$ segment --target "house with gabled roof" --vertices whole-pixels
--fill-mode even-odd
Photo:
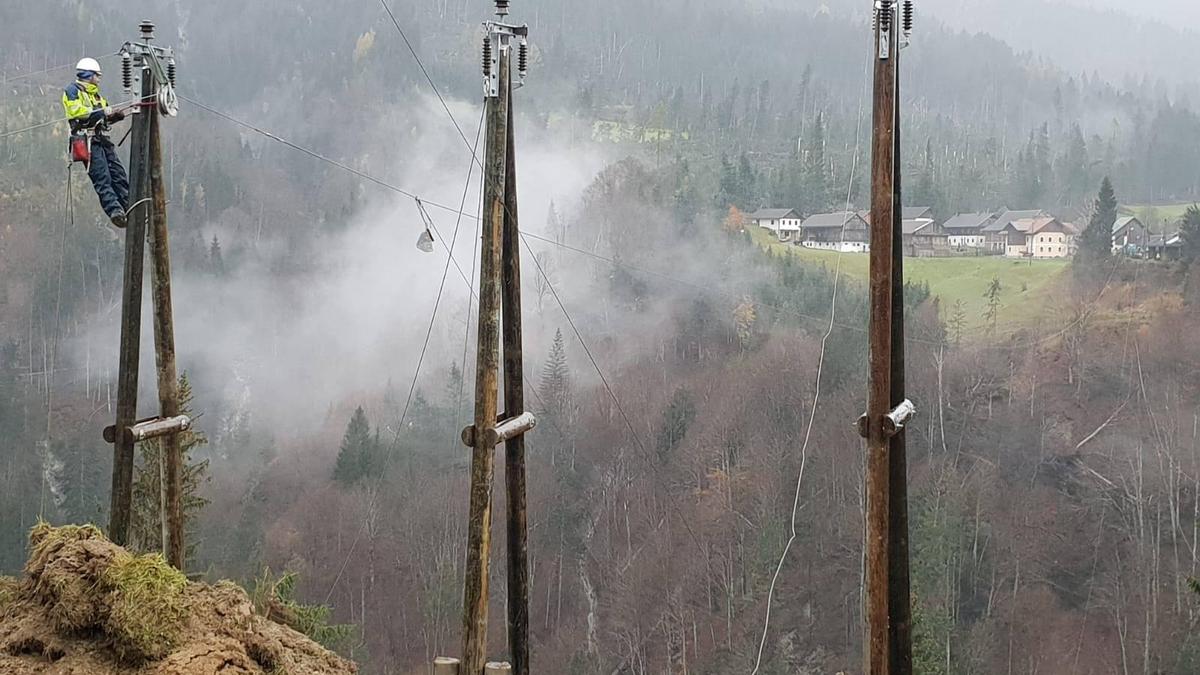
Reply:
[[[1050,215],[1041,210],[1007,210],[1002,212],[989,224],[982,228],[985,238],[985,247],[989,250],[1007,255],[1010,244],[1017,247],[1025,245],[1025,233],[1017,228],[1009,227],[1013,222],[1047,217]]]
[[[1073,242],[1078,233],[1073,225],[1052,217],[1043,217],[1030,220],[1026,232],[1025,256],[1035,258],[1065,258],[1071,256],[1074,251]]]
[[[941,225],[948,237],[948,246],[954,250],[981,249],[985,247],[986,241],[986,234],[982,231],[985,227],[993,222],[997,216],[992,213],[982,212],[957,214]]]
[[[1113,252],[1131,256],[1139,256],[1143,254],[1146,246],[1149,232],[1143,223],[1134,216],[1120,217],[1114,222],[1112,230],[1112,242]]]
[[[802,223],[800,241],[803,246],[809,248],[850,252],[869,252],[869,224],[859,213],[851,211],[829,213],[812,215]]]
[[[944,228],[931,218],[903,219],[902,226],[902,237],[903,255],[917,257],[938,257],[950,255],[950,248],[948,242],[948,236]]]
[[[1183,249],[1183,241],[1180,232],[1152,235],[1147,238],[1147,257],[1154,260],[1177,260],[1181,257]]]
[[[932,207],[918,206],[907,206],[902,208],[902,216],[903,220],[914,220],[927,219],[932,220],[934,219]],[[871,222],[871,212],[868,210],[861,210],[856,213],[869,225]]]
[[[788,241],[799,232],[802,220],[799,214],[795,209],[787,208],[761,208],[749,216],[751,223],[775,233],[780,241]]]

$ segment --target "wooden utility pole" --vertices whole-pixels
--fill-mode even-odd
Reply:
[[[150,181],[152,188],[152,213],[149,237],[152,260],[152,289],[158,394],[161,419],[174,418],[180,415],[180,407],[174,336],[166,194],[162,163],[162,145],[160,131],[160,115],[155,107],[149,116],[150,138]],[[167,558],[171,565],[180,570],[185,567],[184,523],[182,509],[182,480],[183,464],[178,433],[169,433],[163,437],[161,452],[165,454],[165,518],[167,526]]]
[[[517,212],[515,150],[511,97],[513,48],[519,46],[518,73],[522,81],[527,67],[527,28],[489,20],[483,53],[487,137],[484,161],[484,208],[482,228],[474,424],[463,430],[463,440],[473,450],[470,491],[470,515],[464,590],[462,675],[481,675],[485,672],[487,641],[494,452],[501,441],[505,443],[506,463],[508,582],[508,614],[510,646],[516,674],[529,675],[528,619],[528,568],[525,455],[524,434],[536,425],[535,417],[524,410],[519,231]],[[498,415],[498,378],[501,319],[503,315],[504,415]],[[508,0],[496,0],[497,14],[502,20],[508,13]]]
[[[152,45],[154,25],[147,20],[140,24],[141,42],[126,44],[121,51],[126,90],[132,87],[132,65],[135,59],[140,70],[141,96],[134,121],[131,169],[135,188],[126,230],[126,263],[122,318],[117,420],[103,435],[115,445],[110,536],[117,544],[128,544],[135,442],[162,437],[163,469],[160,501],[164,523],[164,551],[170,563],[181,571],[184,567],[185,550],[182,505],[182,461],[178,433],[189,428],[191,420],[180,414],[172,310],[166,192],[163,175],[160,114],[175,114],[173,90],[175,70],[172,51]],[[137,421],[137,408],[144,246],[148,236],[152,255],[152,285],[159,417]]]
[[[148,77],[148,65],[143,71],[141,79],[141,97],[132,123],[130,161],[131,182],[133,187],[132,201],[125,234],[125,261],[118,375],[118,397],[115,429],[127,429],[136,422],[140,350],[141,308],[143,293],[143,269],[148,201],[150,194],[149,152],[150,118],[146,104],[156,96],[156,83],[153,77]],[[115,444],[110,511],[109,538],[118,545],[127,545],[131,514],[134,461],[134,440],[127,433],[115,434]],[[143,40],[148,37],[143,30]]]
[[[911,591],[910,587],[907,470],[905,429],[901,427],[891,439],[889,449],[889,576],[888,580],[889,628],[889,662],[891,675],[912,675],[911,620]],[[901,63],[901,31],[895,29],[893,18],[893,41],[896,47],[892,52],[895,83],[894,97],[895,101],[893,173],[893,216],[892,289],[890,403],[895,410],[906,402],[905,379],[905,331],[903,221],[901,151]],[[905,42],[912,32],[912,0],[906,0],[899,15]]]
[[[913,412],[912,404],[904,399],[903,352],[902,211],[899,194],[899,154],[897,80],[897,56],[901,47],[899,17],[893,0],[877,0],[875,12],[871,230],[870,235],[870,372],[867,413],[860,421],[860,431],[867,441],[866,503],[865,608],[867,631],[864,647],[864,672],[870,675],[907,675],[911,670],[908,594],[906,475],[902,428]]]
[[[527,528],[525,440],[523,433],[505,441],[507,513],[509,647],[512,661],[512,671],[518,675],[529,675],[529,574]],[[507,116],[507,144],[505,182],[505,216],[503,234],[503,284],[504,405],[509,416],[524,414],[523,341],[522,333],[520,245],[517,200],[515,150],[510,80],[508,85],[509,101]]]
[[[487,136],[484,164],[484,208],[482,229],[474,425],[471,442],[473,448],[470,491],[467,558],[464,587],[463,642],[463,675],[480,675],[486,662],[493,482],[495,445],[484,430],[493,429],[497,421],[498,344],[500,337],[500,288],[501,240],[504,221],[504,193],[506,165],[508,100],[507,55],[500,53],[500,94],[485,101]]]

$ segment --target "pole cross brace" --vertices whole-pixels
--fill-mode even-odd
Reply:
[[[496,427],[484,430],[486,444],[493,448],[503,442],[522,435],[536,427],[538,418],[531,412],[525,412],[515,417],[500,420]],[[476,431],[475,425],[464,427],[461,434],[462,442],[468,447],[475,447]]]
[[[903,429],[905,425],[916,413],[916,407],[910,400],[906,399],[898,406],[883,417],[883,429],[886,437],[893,437]],[[869,438],[869,417],[865,414],[858,418],[856,425],[859,433],[864,438]]]
[[[185,415],[165,418],[153,417],[140,420],[125,429],[125,436],[133,442],[138,442],[160,437],[170,434],[190,430],[192,419]],[[110,425],[103,430],[103,439],[109,443],[116,443],[116,425]]]

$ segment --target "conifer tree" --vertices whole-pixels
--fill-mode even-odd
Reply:
[[[135,470],[132,500],[130,541],[135,550],[143,552],[159,551],[164,549],[162,521],[163,487],[162,481],[165,477],[165,447],[161,438],[139,443],[139,460]],[[209,442],[206,436],[195,424],[201,415],[194,414],[192,405],[194,396],[187,372],[179,376],[179,393],[180,413],[192,419],[192,428],[179,434],[179,446],[182,457],[182,508],[186,530],[191,533],[196,516],[210,501],[200,495],[201,485],[208,480],[209,461],[194,458],[191,453]],[[185,556],[190,559],[199,544],[195,537],[187,536]]]
[[[656,438],[656,449],[660,460],[665,461],[671,452],[676,449],[686,435],[689,428],[695,417],[697,410],[694,402],[690,394],[686,389],[680,388],[674,394],[670,403],[664,413]]]
[[[1117,217],[1117,202],[1112,185],[1107,176],[1102,181],[1090,220],[1080,239],[1080,253],[1090,262],[1110,259],[1112,251],[1112,229]]]
[[[818,113],[812,133],[810,137],[805,158],[803,178],[803,207],[807,215],[822,211],[828,207],[830,199],[829,178],[825,152],[825,126],[823,113]]]
[[[1194,204],[1187,208],[1180,222],[1180,233],[1182,241],[1182,249],[1181,254],[1185,262],[1190,263],[1200,257],[1200,207]]]
[[[994,334],[997,327],[999,311],[1003,305],[1000,300],[1000,296],[1002,289],[1002,285],[999,277],[993,277],[984,296],[987,301],[987,305],[983,317],[987,324],[990,333]]]
[[[1077,204],[1085,195],[1088,189],[1089,179],[1089,162],[1087,145],[1079,126],[1076,122],[1072,127],[1066,150],[1057,162],[1059,189],[1068,204]]]
[[[567,417],[572,405],[572,397],[570,377],[561,329],[557,329],[549,356],[543,368],[538,390],[544,409],[542,413],[547,416],[549,421],[561,429],[567,425],[568,421]]]
[[[215,233],[210,244],[209,257],[209,263],[212,274],[219,277],[224,275],[225,270],[220,243]]]
[[[452,428],[462,412],[462,405],[465,386],[465,380],[462,371],[457,363],[452,361],[449,368],[444,396],[444,404],[449,425]]]
[[[362,407],[358,405],[348,424],[337,458],[333,478],[344,485],[353,485],[377,469],[376,448],[371,434],[369,422]]]

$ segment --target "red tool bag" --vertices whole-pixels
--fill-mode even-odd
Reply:
[[[72,134],[69,143],[70,158],[72,162],[82,162],[86,167],[90,162],[90,146],[87,134]]]

